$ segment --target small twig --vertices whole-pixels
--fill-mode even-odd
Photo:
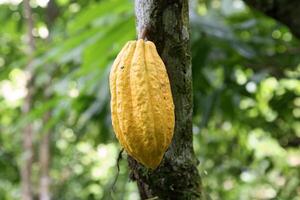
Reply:
[[[119,175],[120,169],[120,168],[119,164],[122,158],[122,154],[124,150],[124,148],[122,148],[119,153],[118,155],[116,164],[117,168],[117,172],[113,183],[111,187],[111,191],[115,192],[113,191],[115,191],[115,185],[117,181]]]

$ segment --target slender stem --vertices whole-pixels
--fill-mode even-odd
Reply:
[[[147,31],[148,31],[147,27],[144,27],[142,31],[141,31],[139,35],[139,39],[147,40],[146,35],[147,37]]]

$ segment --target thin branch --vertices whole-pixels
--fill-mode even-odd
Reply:
[[[124,148],[122,148],[119,153],[117,159],[116,165],[117,169],[117,173],[116,174],[113,182],[111,186],[111,191],[114,192],[115,192],[115,185],[118,179],[119,174],[120,170],[120,168],[119,164],[122,158],[122,154],[124,150]]]

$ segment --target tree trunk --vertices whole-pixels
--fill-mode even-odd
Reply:
[[[39,155],[40,174],[39,191],[39,199],[42,200],[49,200],[51,199],[51,195],[50,188],[51,179],[49,175],[49,172],[51,160],[51,155],[50,146],[51,142],[52,128],[44,133],[43,132],[40,144]],[[47,5],[45,15],[46,13],[45,20],[46,24],[49,31],[49,34],[45,41],[46,43],[50,43],[51,42],[51,38],[52,28],[54,22],[59,15],[59,10],[54,0],[50,0]],[[51,94],[49,92],[49,88],[51,85],[52,79],[50,79],[50,80],[46,85],[44,93],[44,100],[47,101],[51,98]],[[51,112],[50,110],[45,113],[45,114],[43,118],[43,124],[45,124],[50,120],[51,116]],[[50,65],[46,67],[53,67],[54,64],[47,64]]]
[[[22,138],[22,142],[23,152],[21,166],[21,200],[31,200],[33,199],[31,183],[32,169],[33,155],[34,151],[33,150],[33,133],[32,124],[28,124],[23,128]],[[33,21],[30,4],[29,5],[29,0],[23,0],[24,10],[24,17],[26,21],[27,27],[28,53],[27,51],[28,57],[28,63],[25,70],[26,70],[28,77],[26,88],[27,88],[27,94],[24,100],[24,103],[22,107],[22,112],[24,117],[29,113],[32,106],[32,93],[33,93],[32,89],[33,80],[31,63],[33,54],[35,47],[34,38],[32,33],[33,27]]]
[[[50,182],[49,172],[50,154],[50,148],[49,150],[50,144],[50,136],[51,132],[49,131],[47,131],[42,137],[40,145],[39,155],[40,155],[39,161],[40,167],[40,178],[39,195],[39,199],[42,200],[50,200],[50,188],[49,190]],[[48,121],[50,117],[50,113],[48,111],[43,120],[45,122],[44,123]]]
[[[129,166],[131,169],[131,178],[137,182],[141,198],[144,199],[150,198],[163,199],[201,199],[202,193],[201,181],[197,168],[198,162],[194,154],[192,138],[192,113],[193,109],[192,94],[191,54],[189,43],[189,28],[188,5],[188,0],[135,0],[136,5],[137,31],[140,36],[146,27],[146,39],[152,41],[156,44],[157,49],[166,66],[170,81],[175,108],[175,114],[176,122],[174,136],[171,144],[160,166],[155,171],[149,171],[130,157],[128,159]]]
[[[245,0],[243,1],[249,5],[249,6],[258,10],[286,25],[290,28],[290,30],[296,37],[300,38],[300,18],[299,14],[300,6],[300,1],[298,0],[284,0],[286,1],[278,0],[271,0],[267,1],[253,0]]]

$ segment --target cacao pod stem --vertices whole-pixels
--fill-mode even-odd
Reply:
[[[147,34],[147,27],[145,27],[145,29],[144,27],[142,31],[139,35],[139,36],[138,40],[139,39],[147,40],[146,36]]]

